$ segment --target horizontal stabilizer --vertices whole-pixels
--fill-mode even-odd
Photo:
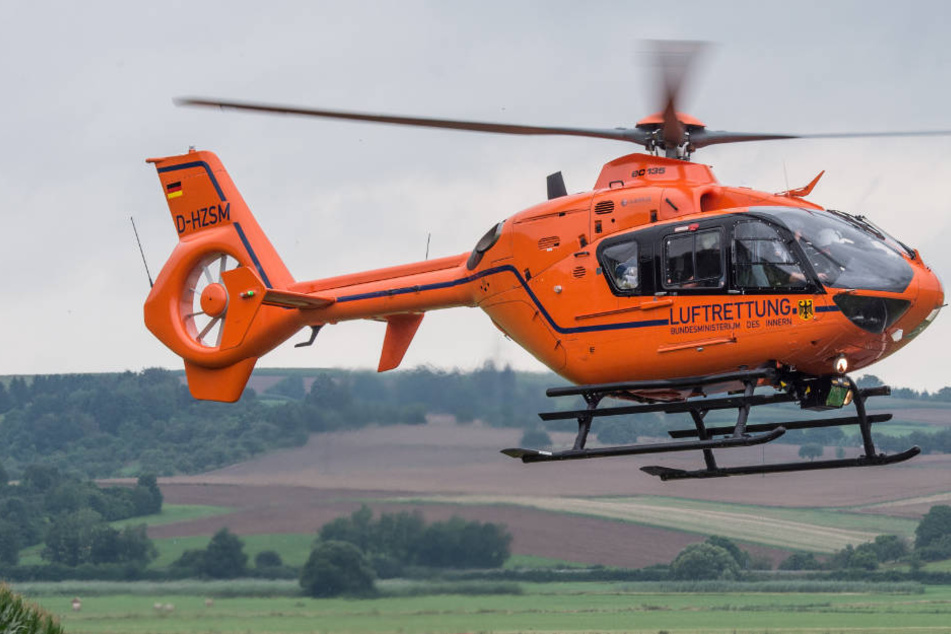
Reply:
[[[294,309],[314,309],[323,308],[334,303],[335,299],[316,295],[312,295],[281,290],[267,289],[262,304]]]

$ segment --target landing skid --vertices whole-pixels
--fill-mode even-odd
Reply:
[[[768,368],[724,374],[668,380],[617,383],[548,389],[549,397],[582,396],[587,405],[586,409],[541,413],[540,417],[545,421],[577,419],[578,430],[573,449],[556,452],[512,447],[501,452],[529,463],[589,459],[617,456],[693,451],[702,452],[706,468],[692,471],[658,466],[644,466],[641,470],[664,480],[699,479],[744,475],[886,465],[905,461],[919,454],[921,449],[916,446],[895,455],[878,454],[871,436],[871,424],[891,420],[892,414],[867,415],[864,404],[868,397],[891,394],[888,387],[859,389],[849,377],[808,377]],[[776,440],[788,430],[845,426],[858,425],[866,455],[857,458],[724,467],[718,466],[712,450],[758,445]],[[668,432],[675,441],[591,448],[584,447],[594,418],[649,412],[690,413],[696,428]],[[752,407],[777,403],[798,402],[802,408],[823,410],[843,407],[850,395],[857,415],[754,424],[746,424]],[[709,411],[737,408],[737,420],[733,426],[705,427],[704,420]],[[605,396],[639,401],[634,405],[598,408]],[[727,396],[707,398],[704,390],[736,392]],[[753,389],[762,385],[773,386],[776,392],[756,395]]]

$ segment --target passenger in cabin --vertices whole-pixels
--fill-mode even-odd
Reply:
[[[638,269],[636,258],[623,262],[618,263],[615,269],[615,278],[618,288],[625,290],[632,290],[637,288],[638,284]]]

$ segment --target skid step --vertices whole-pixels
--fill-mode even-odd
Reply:
[[[524,463],[543,462],[599,458],[611,456],[637,455],[683,451],[706,450],[758,445],[772,441],[783,435],[786,430],[782,428],[777,428],[766,433],[745,435],[738,437],[731,437],[723,439],[656,443],[568,450],[555,452],[518,448],[504,449],[502,453],[514,458],[520,458]]]

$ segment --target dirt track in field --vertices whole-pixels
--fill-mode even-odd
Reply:
[[[877,505],[864,511],[902,516],[919,516],[951,490],[951,456],[926,456],[896,466],[664,483],[638,470],[643,465],[660,464],[683,468],[700,468],[700,456],[650,456],[532,465],[526,465],[498,453],[501,448],[517,446],[521,431],[438,421],[425,426],[397,426],[314,435],[305,447],[271,453],[241,464],[201,475],[162,479],[162,488],[169,503],[209,504],[235,507],[236,513],[150,528],[152,537],[210,534],[225,525],[238,534],[311,532],[330,520],[353,512],[365,498],[377,512],[419,509],[428,520],[444,519],[454,514],[482,521],[505,522],[513,536],[513,552],[593,563],[638,566],[668,561],[688,543],[701,540],[704,536],[636,524],[637,513],[613,520],[567,514],[564,505],[511,505],[512,498],[579,498],[651,495],[745,504],[793,507],[847,507]],[[720,463],[798,461],[796,446],[773,445],[769,447],[720,451]],[[394,497],[450,496],[456,504],[410,504],[384,501]],[[784,557],[783,551],[759,547],[750,548],[775,560]],[[571,434],[554,434],[556,444],[570,444]],[[792,539],[789,547],[803,547]]]
[[[149,528],[149,536],[159,538],[211,534],[225,526],[237,534],[289,533],[314,532],[324,523],[353,512],[363,503],[354,499],[372,499],[369,505],[375,513],[419,510],[428,521],[446,520],[455,514],[469,520],[504,523],[513,537],[512,552],[593,564],[638,567],[671,561],[687,544],[704,540],[703,536],[635,524],[506,505],[488,504],[463,505],[387,503],[384,499],[392,494],[378,491],[328,490],[283,486],[162,484],[167,503],[180,504],[217,504],[235,507],[235,513]],[[785,551],[744,544],[748,550],[777,562],[789,554]]]

